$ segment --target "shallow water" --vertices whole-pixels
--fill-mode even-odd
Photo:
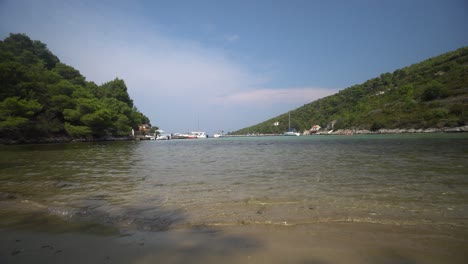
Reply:
[[[378,135],[223,138],[216,139],[62,144],[44,145],[0,146],[0,227],[35,227],[63,230],[72,223],[85,223],[78,230],[107,230],[111,227],[121,231],[132,230],[158,231],[198,226],[279,225],[283,226],[333,222],[358,222],[397,225],[412,225],[429,224],[441,228],[445,226],[464,227],[468,226],[468,134],[419,134],[415,135]]]

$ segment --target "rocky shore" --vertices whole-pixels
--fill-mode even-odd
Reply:
[[[316,133],[318,135],[340,135],[363,134],[401,134],[424,133],[451,133],[468,132],[468,126],[463,126],[459,127],[455,127],[437,128],[415,129],[381,129],[376,131],[356,129],[341,129],[334,131],[329,132],[325,131]]]
[[[117,137],[109,136],[96,138],[92,137],[88,138],[74,138],[62,136],[62,137],[35,138],[10,139],[6,138],[0,138],[0,145],[4,145],[27,144],[46,144],[59,143],[82,142],[91,142],[112,141],[125,141],[136,140],[137,138],[130,136]]]

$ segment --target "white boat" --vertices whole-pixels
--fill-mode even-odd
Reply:
[[[151,140],[155,140],[155,136],[147,135],[145,135],[145,138]]]
[[[215,138],[223,137],[224,135],[224,133],[223,132],[220,132],[216,133],[212,136]]]
[[[288,132],[284,132],[283,136],[300,136],[300,133],[299,132],[289,131]]]
[[[206,138],[208,137],[205,132],[197,131],[193,131],[195,132],[190,132],[189,135],[189,139],[190,137],[190,136],[198,139],[201,138]]]
[[[290,111],[289,114],[289,120],[288,131],[283,133],[283,136],[300,136],[300,133],[296,132],[291,130],[290,125]]]
[[[169,134],[162,134],[164,131],[160,129],[156,130],[153,138],[151,139],[154,140],[167,140],[171,139],[171,135]]]
[[[190,132],[183,134],[179,133],[175,133],[169,138],[172,139],[195,139],[208,138],[208,136],[205,132],[197,131],[192,131],[194,132]]]
[[[156,138],[156,140],[167,140],[171,139],[171,136],[169,135],[158,135]]]

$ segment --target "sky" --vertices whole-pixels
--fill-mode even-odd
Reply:
[[[256,124],[380,75],[468,45],[468,1],[464,0],[238,0],[105,1],[85,0],[60,1],[56,0],[0,0],[0,38],[4,39],[11,33],[25,33],[34,40],[41,40],[64,63],[76,68],[90,81],[100,84],[119,78],[125,81],[130,96],[140,111],[150,118],[152,124],[169,133],[200,130],[212,134],[219,131],[233,131]]]

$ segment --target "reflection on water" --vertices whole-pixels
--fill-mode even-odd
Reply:
[[[199,140],[186,140],[68,144],[0,147],[0,212],[3,225],[14,226],[30,214],[41,214],[71,222],[76,221],[116,227],[120,229],[165,230],[184,226],[262,224],[292,225],[334,221],[353,221],[392,224],[433,224],[462,226],[468,224],[468,175],[466,166],[468,138],[467,134],[438,135],[425,135],[319,136],[296,137],[230,138]]]

